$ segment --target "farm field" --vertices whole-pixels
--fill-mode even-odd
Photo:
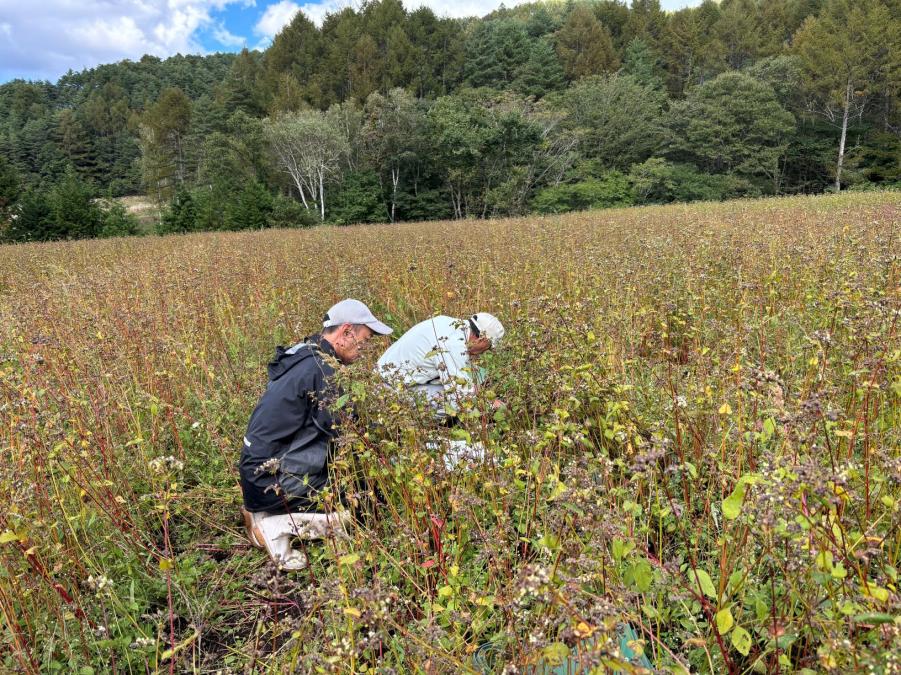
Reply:
[[[143,673],[148,672],[540,672],[562,663],[573,672],[641,672],[622,647],[623,625],[632,631],[627,647],[664,672],[897,672],[901,666],[901,339],[901,193],[851,194],[599,211],[551,217],[188,235],[0,247],[0,487],[5,499],[0,515],[0,671],[9,672]],[[399,334],[428,315],[492,311],[508,326],[504,346],[484,359],[490,382],[457,430],[435,431],[376,382],[370,368],[386,341],[340,376],[358,415],[347,419],[335,462],[335,483],[355,498],[358,520],[347,538],[309,544],[309,569],[284,575],[246,541],[240,523],[236,463],[247,418],[265,384],[265,365],[275,348],[314,332],[331,303],[350,295],[364,301]],[[484,443],[486,461],[448,470],[427,441],[454,434]],[[488,403],[498,396],[507,404],[495,414]]]

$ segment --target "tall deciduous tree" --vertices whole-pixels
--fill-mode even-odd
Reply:
[[[325,221],[325,185],[339,173],[342,160],[349,150],[348,141],[340,131],[323,113],[316,111],[296,112],[265,120],[265,132],[280,168],[289,175],[307,210],[318,208],[320,219]]]
[[[385,95],[374,93],[367,98],[362,138],[367,157],[377,173],[383,191],[389,194],[387,213],[390,221],[394,222],[396,218],[397,196],[401,181],[423,154],[424,116],[421,108],[415,99],[403,89],[394,88]]]
[[[614,71],[619,67],[619,61],[614,49],[611,37],[608,31],[598,20],[588,5],[579,3],[573,10],[560,30],[556,33],[557,51],[567,77],[573,81],[585,76],[601,74]]]
[[[429,115],[438,163],[445,175],[456,218],[471,217],[483,217],[509,209],[511,192],[517,192],[515,185],[533,160],[533,152],[541,139],[541,128],[529,119],[520,100],[485,89],[461,91],[454,95],[438,99],[430,110]]]
[[[784,154],[790,135],[795,129],[795,118],[780,105],[773,90],[770,86],[743,73],[730,71],[692,90],[684,101],[674,102],[670,112],[670,154],[677,159],[688,160],[706,172],[732,174],[751,181],[765,179],[769,181],[774,190],[778,188],[780,176],[780,160]]]
[[[901,79],[899,72],[899,53],[901,49],[901,34],[898,21],[894,18],[886,5],[876,0],[830,0],[820,15],[808,17],[795,36],[794,47],[803,64],[807,88],[811,95],[809,110],[821,115],[840,129],[835,175],[835,189],[840,191],[849,122],[853,117],[862,115],[870,96],[889,82],[897,87]]]
[[[185,139],[190,128],[191,112],[191,102],[181,89],[175,88],[168,88],[162,91],[159,98],[141,117],[140,127],[143,174],[145,183],[157,196],[158,201],[162,203],[169,200],[177,188],[185,184],[186,176],[186,154]]]
[[[627,74],[584,78],[575,84],[563,95],[562,104],[567,114],[565,125],[580,141],[581,151],[584,156],[599,161],[602,166],[627,170],[632,164],[644,161],[659,148],[664,138],[665,126],[664,107],[666,100],[663,92],[640,83]]]

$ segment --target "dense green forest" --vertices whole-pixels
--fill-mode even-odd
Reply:
[[[158,232],[492,216],[589,208],[898,185],[901,180],[901,1],[889,0],[707,0],[697,7],[664,13],[656,0],[532,3],[470,19],[439,18],[427,7],[408,12],[398,0],[382,0],[330,14],[319,28],[300,12],[266,51],[125,61],[65,75],[57,83],[14,81],[0,86],[0,233],[8,240],[38,240],[134,233],[136,224],[114,197],[146,193],[162,207]]]

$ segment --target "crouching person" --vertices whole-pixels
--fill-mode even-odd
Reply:
[[[481,312],[464,319],[442,316],[437,316],[419,323],[404,334],[379,358],[377,366],[381,377],[390,384],[402,386],[419,403],[424,402],[436,423],[453,427],[459,420],[458,414],[466,400],[474,396],[479,379],[478,370],[473,361],[480,355],[497,346],[505,334],[505,329],[499,320],[489,313]],[[474,461],[482,458],[484,451],[480,443],[470,444],[463,441],[450,441],[443,454],[445,465],[451,468],[464,461]],[[494,401],[495,408],[503,404],[499,401]]]
[[[321,333],[311,336],[289,348],[278,347],[274,358],[268,365],[269,382],[249,421],[239,464],[243,503],[242,512],[249,539],[254,545],[265,549],[276,564],[285,569],[296,570],[306,566],[306,556],[291,547],[292,538],[321,538],[341,524],[342,518],[338,512],[318,513],[317,495],[328,485],[330,460],[337,435],[329,407],[335,395],[333,381],[335,361],[346,365],[357,361],[366,342],[375,334],[388,335],[393,330],[377,319],[364,303],[348,298],[336,304],[326,314]]]

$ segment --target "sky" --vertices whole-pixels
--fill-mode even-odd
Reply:
[[[17,78],[55,81],[70,69],[75,71],[125,59],[138,60],[144,53],[164,57],[176,54],[200,54],[243,49],[265,49],[282,27],[300,10],[319,25],[326,14],[350,5],[359,6],[354,0],[324,0],[317,2],[287,0],[0,0],[0,83]],[[439,16],[483,16],[501,5],[501,0],[405,0],[404,5],[410,10],[422,5],[430,6]],[[699,4],[701,0],[661,0],[664,10]],[[507,7],[525,0],[507,0]]]

